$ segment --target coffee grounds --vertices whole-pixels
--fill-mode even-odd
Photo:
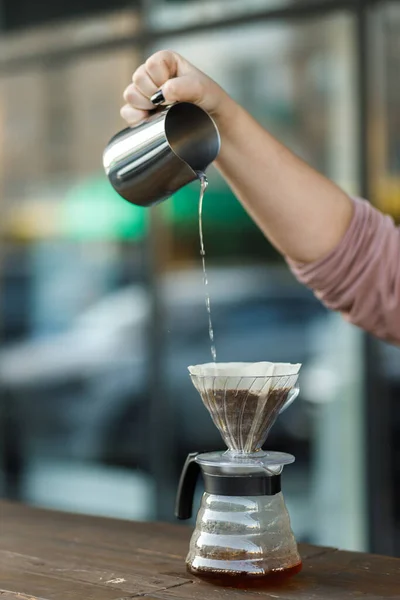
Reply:
[[[263,444],[281,409],[287,400],[290,388],[280,388],[271,391],[266,395],[259,395],[246,390],[228,389],[224,390],[220,389],[211,391],[207,394],[203,394],[203,399],[216,425],[220,431],[226,444],[230,450],[242,452],[256,452]]]

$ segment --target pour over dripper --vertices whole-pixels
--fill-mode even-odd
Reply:
[[[297,396],[299,391],[296,385],[301,364],[259,362],[261,363],[212,363],[188,367],[193,382],[230,452],[234,454],[251,454],[260,450],[279,414],[289,406]]]

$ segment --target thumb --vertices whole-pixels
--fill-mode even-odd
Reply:
[[[200,78],[198,74],[193,73],[170,79],[164,83],[161,89],[165,99],[166,103],[183,102],[190,102],[202,106],[204,103],[206,91],[205,82]]]

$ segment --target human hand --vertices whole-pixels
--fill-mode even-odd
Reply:
[[[205,110],[213,117],[217,124],[224,111],[224,105],[231,100],[226,92],[214,81],[177,53],[169,50],[164,50],[156,53],[149,57],[146,62],[139,67],[133,75],[132,82],[126,89],[124,93],[124,99],[126,103],[121,110],[121,115],[129,125],[134,125],[142,121],[155,108],[155,104],[171,104],[175,102],[190,102],[196,104]],[[152,97],[155,103],[151,102]]]

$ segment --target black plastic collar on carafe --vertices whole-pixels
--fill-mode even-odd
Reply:
[[[262,475],[253,476],[249,475],[241,475],[235,476],[218,474],[214,475],[203,473],[204,487],[206,493],[218,495],[237,496],[271,496],[277,494],[281,491],[281,474],[268,476]]]

